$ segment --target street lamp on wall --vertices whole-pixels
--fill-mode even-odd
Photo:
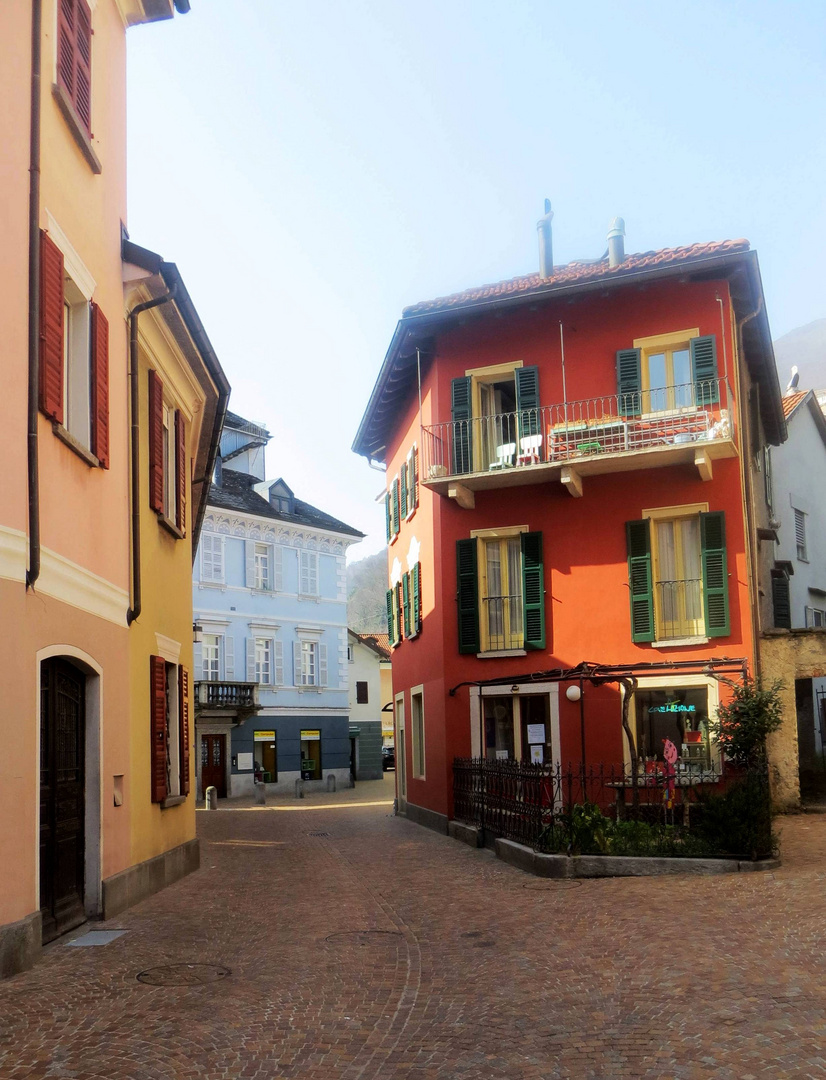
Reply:
[[[192,628],[193,634],[193,644],[197,644],[202,642],[203,628],[201,624],[194,623]]]
[[[582,696],[582,691],[579,685],[570,685],[566,691],[566,698],[572,702],[576,702],[580,700]]]

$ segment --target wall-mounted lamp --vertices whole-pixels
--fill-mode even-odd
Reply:
[[[194,623],[192,628],[193,634],[193,643],[196,644],[201,643],[203,639],[203,629],[202,624]]]
[[[581,688],[577,685],[571,685],[566,690],[566,698],[572,702],[576,702],[580,700],[582,696]]]

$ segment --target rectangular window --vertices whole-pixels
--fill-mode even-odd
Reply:
[[[365,681],[356,681],[356,704],[368,704],[368,683]]]
[[[322,779],[321,730],[301,730],[300,735],[301,767],[301,778],[305,780]]]
[[[481,593],[481,611],[482,651],[496,651],[523,648],[524,640],[522,615],[523,611],[521,553],[520,535],[498,539],[480,539],[480,566],[482,570]]]
[[[271,590],[271,549],[270,545],[263,543],[255,543],[254,548],[254,587],[259,590]]]
[[[87,0],[59,0],[57,24],[57,84],[67,100],[86,134],[91,137],[91,60],[92,40],[91,13]]]
[[[175,410],[164,402],[163,407],[163,514],[170,521],[175,521],[177,514],[177,479],[175,425]]]
[[[412,759],[413,777],[420,779],[425,779],[425,737],[423,703],[423,690],[413,690],[411,694],[411,721]]]
[[[300,595],[311,597],[318,596],[319,592],[318,573],[318,553],[310,551],[300,551]]]
[[[224,537],[218,534],[202,533],[201,538],[201,578],[202,582],[224,583]]]
[[[811,628],[822,627],[826,626],[826,610],[808,606],[805,608],[806,622],[806,627]]]
[[[294,685],[298,687],[327,687],[327,644],[311,640],[301,640],[294,643]]]
[[[153,802],[163,802],[167,799],[187,795],[189,791],[190,754],[189,737],[189,678],[187,670],[176,664],[169,663],[159,656],[150,656],[151,709],[151,774]]]
[[[662,640],[698,636],[704,633],[702,590],[702,574],[699,514],[690,517],[653,521],[654,543],[653,547],[654,565],[654,596],[658,638]]]
[[[223,635],[204,633],[202,637],[201,649],[202,661],[202,677],[204,681],[219,681],[221,677],[221,663],[223,648]]]
[[[794,508],[794,522],[797,559],[804,562],[808,561],[807,553],[806,534],[806,515],[803,511]]]
[[[406,478],[407,482],[407,497],[406,501],[408,518],[412,516],[418,504],[418,456],[415,444],[409,452],[407,460]]]
[[[710,765],[710,747],[708,727],[708,688],[676,685],[668,689],[636,690],[633,700],[636,717],[636,736],[639,758],[650,761],[664,761],[664,743],[667,738],[676,746],[680,762],[685,765],[695,764],[701,767]]]
[[[267,638],[255,638],[255,681],[264,685],[272,685],[273,680],[272,653],[272,640]]]

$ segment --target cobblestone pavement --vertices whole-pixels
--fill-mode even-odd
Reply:
[[[654,1077],[701,1078],[825,1077],[826,1073],[826,903],[826,817],[798,816],[782,823],[784,867],[774,872],[720,877],[552,882],[527,877],[484,851],[476,851],[390,815],[391,776],[345,797],[199,814],[202,870],[112,921],[129,932],[102,948],[70,948],[55,942],[35,969],[0,983],[0,1078],[19,1080],[73,1077],[82,1080],[183,1080],[294,1077],[303,1080],[409,1080]],[[204,968],[172,969],[191,981],[148,986],[136,977],[149,969],[178,964],[218,965],[230,970],[223,979],[203,982]]]

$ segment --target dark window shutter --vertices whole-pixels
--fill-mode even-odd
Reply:
[[[789,580],[788,575],[782,571],[772,571],[772,579],[773,620],[775,628],[782,628],[791,629],[791,606]]]
[[[653,641],[655,637],[655,626],[652,578],[650,527],[648,520],[626,521],[626,531],[631,618],[632,641],[640,643]]]
[[[529,366],[515,369],[516,405],[519,418],[519,425],[518,429],[520,438],[541,433],[540,412],[538,366]]]
[[[189,674],[187,669],[181,666],[179,670],[179,729],[180,751],[180,790],[183,795],[188,795],[190,791],[190,742],[189,719]]]
[[[408,473],[407,464],[403,463],[400,469],[400,514],[402,519],[406,519],[408,512]]]
[[[109,468],[109,387],[108,383],[109,363],[108,349],[109,337],[108,322],[97,304],[91,303],[91,378],[92,452],[98,459],[104,468]]]
[[[393,535],[392,528],[391,494],[388,492],[385,496],[386,535],[387,543],[391,541]]]
[[[386,595],[386,605],[388,629],[389,643],[393,646],[396,642],[394,620],[394,601],[393,588],[387,590]]]
[[[356,704],[369,704],[368,695],[368,683],[365,681],[356,681]]]
[[[418,633],[421,629],[421,565],[418,561],[413,567],[411,572],[412,584],[412,616],[413,632]]]
[[[75,73],[75,86],[74,103],[79,117],[91,138],[91,47],[92,43],[91,12],[86,0],[75,0],[76,24]]]
[[[411,451],[408,468],[408,479],[410,491],[409,500],[410,511],[416,508],[418,504],[418,457],[417,448],[414,446]]]
[[[397,476],[393,481],[392,486],[392,517],[393,535],[398,534],[400,526],[400,506],[399,479]]]
[[[619,415],[627,417],[640,415],[641,409],[641,353],[639,349],[625,349],[616,351],[618,409]]]
[[[176,524],[182,533],[186,534],[186,510],[187,504],[186,491],[187,469],[186,442],[186,430],[184,418],[180,411],[176,409],[175,416],[176,483]]]
[[[457,565],[458,635],[460,653],[477,653],[480,647],[477,597],[478,593],[477,544],[476,539],[461,539],[456,542]]]
[[[152,802],[162,802],[167,796],[167,708],[166,667],[164,659],[158,656],[150,656],[151,691],[151,782]]]
[[[59,424],[63,424],[64,338],[64,266],[62,253],[45,232],[41,232],[41,245],[40,290],[41,294],[40,331],[39,402],[41,411]]]
[[[59,0],[58,9],[58,46],[57,67],[58,81],[73,103],[75,99],[76,35],[77,21],[75,11],[75,0]]]
[[[452,442],[453,456],[452,474],[469,473],[472,468],[472,446],[471,427],[472,421],[471,376],[452,379],[452,410],[453,432]]]
[[[700,513],[703,581],[703,592],[706,635],[710,637],[722,637],[730,635],[729,597],[725,532],[725,514],[722,512]]]
[[[693,338],[690,342],[690,351],[692,378],[694,384],[695,402],[698,406],[719,402],[719,389],[717,378],[716,335]]]
[[[404,633],[406,638],[410,638],[411,630],[410,586],[410,577],[409,573],[405,573],[402,579],[404,624]]]
[[[395,587],[394,591],[395,609],[394,613],[395,617],[397,642],[403,641],[403,612],[402,585],[400,581]]]
[[[154,370],[149,370],[149,417],[148,430],[149,452],[149,495],[150,507],[159,514],[164,512],[164,473],[163,450],[163,385]]]
[[[544,649],[546,645],[545,620],[545,599],[542,532],[521,533],[524,621],[524,644],[526,649]]]

